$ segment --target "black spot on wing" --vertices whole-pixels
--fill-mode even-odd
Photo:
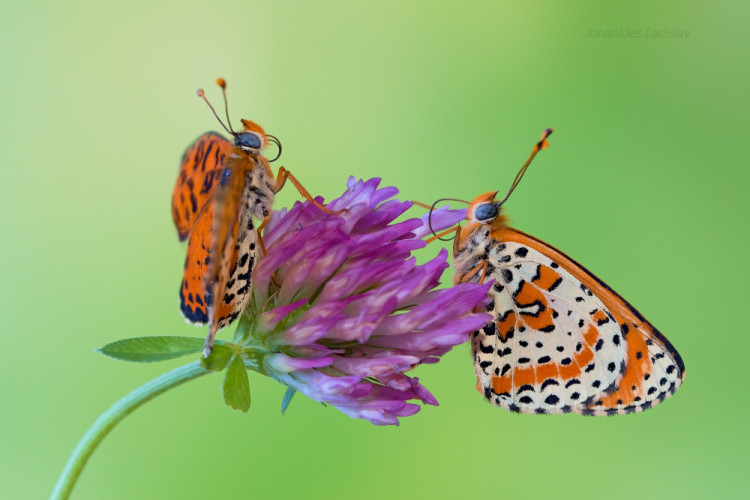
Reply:
[[[539,280],[541,277],[541,265],[538,265],[536,266],[535,275],[531,278],[531,282],[535,282]]]
[[[490,345],[485,345],[480,342],[479,341],[479,345],[480,351],[486,354],[490,354],[494,352],[495,351],[494,346]]]
[[[507,285],[507,283],[511,283],[513,279],[513,275],[511,271],[508,269],[501,269],[501,275],[503,280]]]
[[[545,399],[545,403],[551,405],[557,404],[559,402],[559,398],[557,395],[551,394],[552,395],[548,395]]]
[[[190,197],[191,209],[193,213],[197,212],[198,209],[197,204],[197,199],[194,193],[191,190]]]

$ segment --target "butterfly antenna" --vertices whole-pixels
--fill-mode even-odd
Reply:
[[[219,122],[225,130],[229,133],[235,137],[236,133],[229,129],[222,121],[211,104],[206,97],[203,89],[198,89],[197,95],[204,100],[211,110]]]
[[[455,201],[464,203],[468,205],[470,203],[464,200],[452,198],[443,198],[439,199],[433,203],[430,209],[428,217],[428,226],[433,235],[438,239],[442,241],[450,241],[454,238],[443,238],[439,236],[434,230],[432,226],[431,221],[432,214],[435,209],[435,206],[439,203],[443,201]]]
[[[228,112],[228,102],[226,94],[226,81],[222,78],[218,78],[216,82],[222,89],[223,96],[225,105],[225,112],[227,120],[228,125],[230,130],[233,135],[237,135],[233,130]]]
[[[546,140],[548,136],[552,134],[553,130],[552,128],[546,128],[543,133],[541,139],[534,147],[531,154],[516,176],[506,196],[496,205],[500,206],[506,201],[520,182],[530,164],[540,150],[545,149],[550,145]]]

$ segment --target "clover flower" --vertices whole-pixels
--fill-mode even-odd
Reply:
[[[298,203],[290,210],[274,211],[264,233],[266,252],[257,262],[253,276],[253,297],[240,319],[231,342],[217,339],[209,356],[174,369],[141,386],[115,403],[91,425],[72,453],[51,494],[54,499],[67,499],[90,455],[120,420],[151,399],[188,381],[227,369],[223,385],[224,402],[235,410],[248,411],[250,404],[248,368],[269,376],[288,386],[282,405],[283,410],[297,391],[353,417],[365,419],[377,425],[399,425],[399,418],[419,412],[419,403],[437,405],[435,397],[408,372],[418,365],[435,363],[454,346],[467,341],[470,333],[485,325],[492,316],[474,311],[484,310],[491,281],[483,285],[466,283],[438,290],[441,275],[448,266],[446,250],[425,264],[418,265],[411,252],[425,246],[424,235],[449,227],[464,218],[466,210],[434,210],[429,225],[426,217],[395,222],[412,204],[392,199],[398,192],[394,187],[378,189],[379,179],[356,181],[350,177],[344,194],[327,205],[332,213],[325,212],[311,202]],[[121,339],[104,345],[98,352],[118,360],[147,364],[204,352],[204,339],[197,337],[171,336],[150,336]]]
[[[245,365],[269,376],[312,399],[335,407],[351,417],[366,419],[376,425],[398,425],[398,418],[415,414],[421,407],[412,401],[438,405],[432,394],[407,372],[418,365],[433,363],[490,320],[487,314],[473,312],[484,309],[489,285],[464,284],[436,290],[447,264],[447,252],[441,249],[437,257],[420,266],[410,252],[426,246],[421,237],[429,233],[426,217],[395,222],[412,204],[391,198],[399,192],[393,187],[378,189],[379,179],[360,181],[349,178],[346,192],[326,206],[339,214],[328,214],[309,202],[295,204],[291,210],[274,211],[263,234],[267,252],[253,271],[253,299],[234,337],[246,348]],[[462,220],[465,211],[441,209],[432,213],[432,228],[438,231]]]

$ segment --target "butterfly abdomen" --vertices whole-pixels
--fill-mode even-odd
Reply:
[[[263,168],[254,168],[246,173],[246,178],[243,192],[241,216],[239,220],[238,235],[233,254],[226,264],[231,264],[231,268],[226,273],[229,277],[223,289],[221,302],[216,305],[216,315],[219,330],[230,324],[241,314],[248,302],[251,288],[253,267],[260,256],[260,248],[253,219],[263,220],[271,211],[275,196],[273,188],[273,180]]]

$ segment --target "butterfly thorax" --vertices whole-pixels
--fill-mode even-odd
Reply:
[[[454,279],[456,283],[469,281],[476,282],[481,281],[482,271],[479,267],[484,265],[497,243],[501,241],[503,231],[507,226],[507,217],[500,212],[500,208],[494,201],[497,192],[488,192],[474,199],[467,209],[466,223],[462,228],[454,244],[454,263],[455,275]]]
[[[245,183],[243,191],[243,202],[245,209],[243,216],[245,219],[248,214],[261,221],[270,214],[274,202],[276,185],[272,170],[266,158],[260,155],[255,155],[242,152],[245,155],[250,156],[254,164],[253,168],[246,171],[245,176]]]

